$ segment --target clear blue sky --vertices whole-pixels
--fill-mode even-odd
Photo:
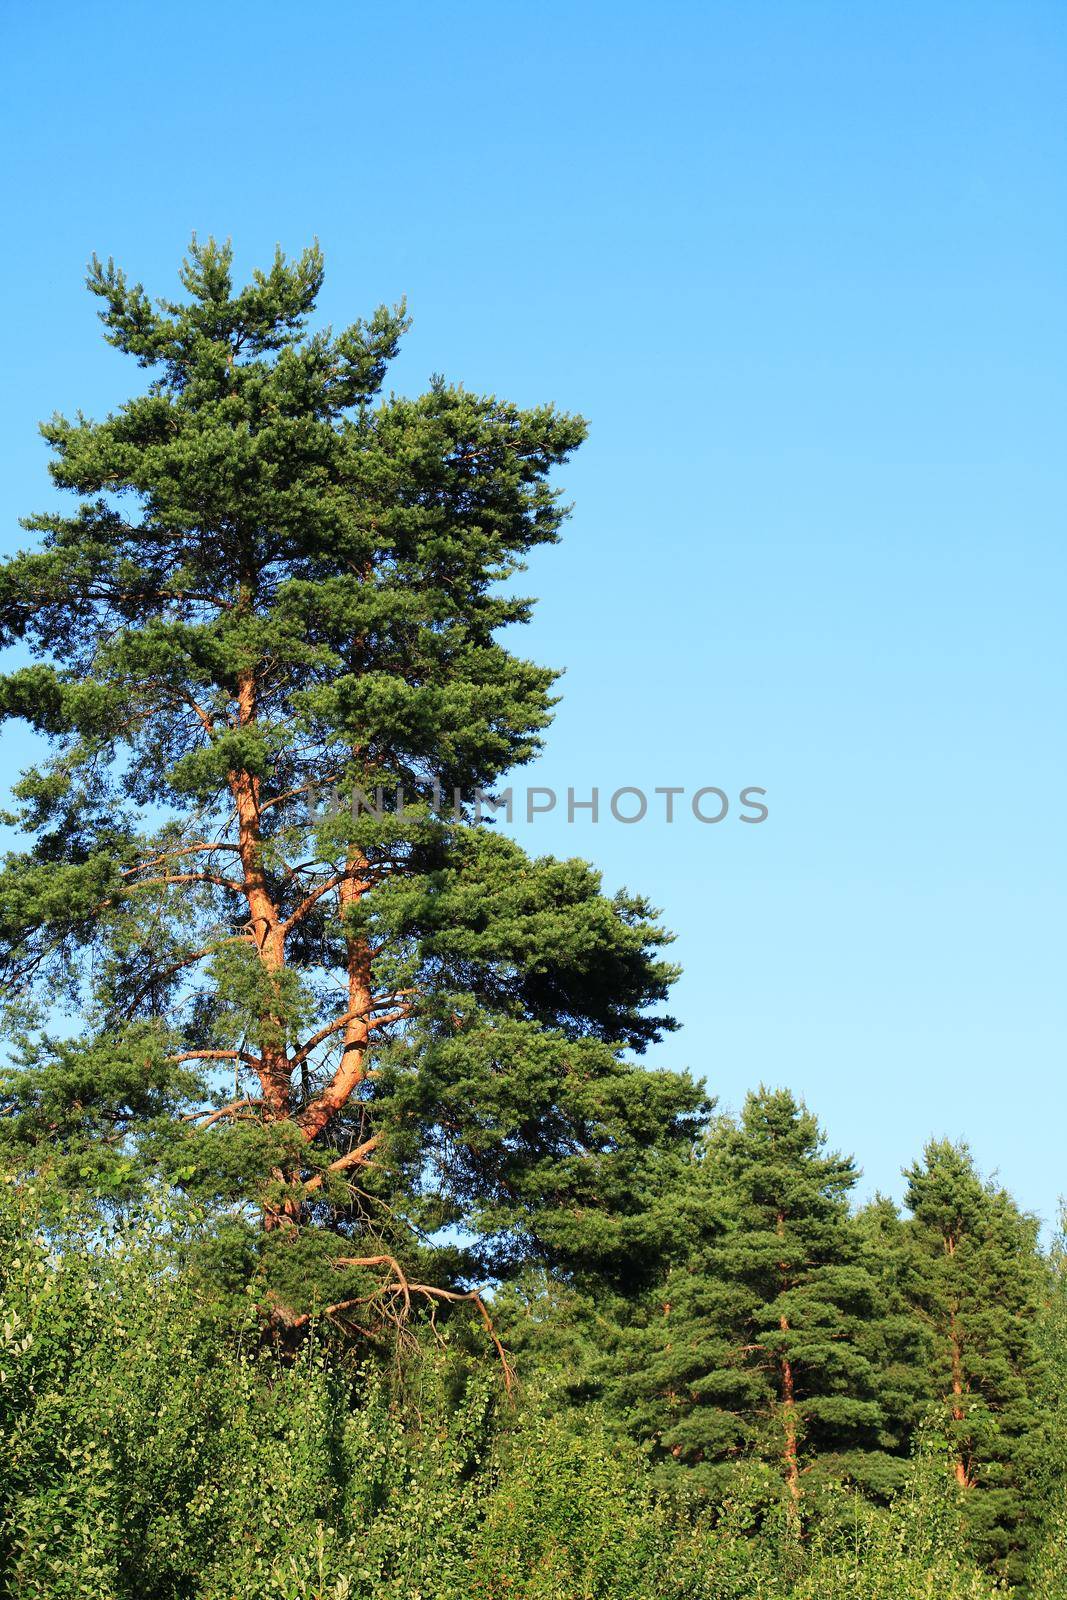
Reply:
[[[154,292],[169,293],[189,233],[232,235],[244,267],[319,236],[328,257],[325,314],[338,323],[406,292],[416,321],[394,381],[415,390],[435,371],[526,403],[550,398],[591,418],[592,435],[565,480],[577,507],[561,547],[539,554],[527,586],[542,597],[526,653],[567,669],[559,715],[534,782],[766,786],[772,815],[763,827],[538,823],[520,834],[533,850],[585,854],[663,907],[686,971],[675,1006],[685,1025],[660,1058],[692,1066],[729,1107],[761,1079],[795,1087],[865,1168],[865,1187],[900,1192],[899,1170],[931,1132],[966,1138],[1027,1205],[1049,1217],[1067,1184],[1064,1150],[1065,327],[1067,323],[1067,9],[1035,0],[653,4],[477,4],[81,3],[5,7],[3,107],[7,230],[1,492],[5,546],[17,545],[16,516],[49,501],[36,420],[56,409],[100,414],[126,396],[138,370],[103,346],[81,275],[89,252],[111,253]],[[9,774],[27,748],[12,731],[1,749]]]

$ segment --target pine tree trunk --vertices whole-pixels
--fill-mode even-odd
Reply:
[[[342,1109],[364,1077],[367,1049],[370,1036],[373,991],[372,954],[366,939],[361,935],[347,934],[347,1015],[340,1064],[328,1086],[298,1119],[307,1139],[315,1138],[338,1110]],[[347,910],[359,904],[370,885],[366,878],[368,863],[364,853],[355,849],[350,855],[346,864],[344,881],[339,886],[339,901],[342,918]]]
[[[954,1422],[961,1423],[965,1418],[963,1399],[965,1391],[962,1374],[962,1353],[957,1331],[955,1310],[950,1312],[950,1335],[952,1400],[951,1413]],[[974,1486],[966,1461],[961,1450],[957,1455],[954,1465],[954,1475],[959,1486],[964,1489],[969,1489]]]
[[[784,1442],[783,1463],[786,1482],[790,1497],[789,1512],[792,1521],[799,1516],[799,1503],[801,1495],[798,1449],[798,1432],[793,1369],[789,1358],[783,1354],[780,1363]],[[788,1319],[783,1315],[780,1319],[780,1328],[783,1333],[789,1333]]]
[[[780,1374],[784,1436],[783,1465],[789,1496],[788,1511],[791,1523],[795,1525],[799,1519],[799,1504],[801,1493],[798,1454],[798,1434],[793,1367],[784,1349],[780,1359]],[[781,1290],[785,1293],[790,1288],[787,1263],[783,1260],[778,1263]],[[776,1220],[776,1234],[781,1241],[785,1239],[785,1214],[779,1211]],[[780,1331],[786,1336],[789,1332],[788,1317],[782,1312],[779,1321]]]
[[[958,1330],[956,1305],[950,1302],[949,1313],[949,1334],[952,1396],[951,1413],[954,1422],[963,1423],[966,1414],[963,1403],[965,1388],[963,1376],[962,1349]],[[964,1491],[973,1488],[974,1484],[964,1454],[960,1449],[954,1463],[954,1475],[957,1483]],[[946,1254],[951,1258],[955,1253],[957,1240],[950,1235],[945,1242]]]
[[[258,778],[241,769],[230,773],[229,785],[237,815],[239,855],[249,913],[248,929],[263,967],[269,975],[272,987],[277,991],[277,978],[285,964],[285,930],[280,911],[269,891],[263,870]],[[270,1009],[263,1021],[263,1041],[259,1072],[264,1103],[269,1115],[286,1118],[290,1112],[290,1088],[285,1021],[278,1010]],[[238,727],[247,727],[256,720],[256,699],[254,675],[247,671],[238,678],[237,717]]]

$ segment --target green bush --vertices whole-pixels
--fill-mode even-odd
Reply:
[[[981,1600],[994,1592],[957,1554],[958,1517],[944,1464],[934,1451],[916,1460],[907,1488],[888,1513],[843,1489],[831,1497],[803,1541],[791,1534],[772,1476],[758,1464],[738,1470],[726,1503],[711,1508],[658,1486],[641,1453],[612,1433],[593,1407],[547,1414],[528,1396],[514,1409],[505,1402],[498,1372],[453,1346],[409,1355],[401,1371],[360,1369],[328,1335],[312,1336],[294,1356],[264,1346],[254,1314],[202,1298],[195,1275],[176,1266],[183,1229],[173,1217],[106,1234],[96,1222],[38,1217],[31,1196],[7,1188],[0,1203],[0,1567],[4,1592],[30,1600],[455,1600],[914,1600]]]

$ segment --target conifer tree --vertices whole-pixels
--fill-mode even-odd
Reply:
[[[163,1178],[220,1216],[215,1265],[237,1285],[256,1274],[280,1321],[299,1324],[318,1305],[363,1327],[429,1295],[456,1298],[533,1260],[560,1269],[639,1277],[647,1239],[645,1192],[682,1160],[699,1124],[701,1097],[689,1079],[632,1064],[669,1023],[657,1010],[674,975],[653,910],[635,895],[606,896],[586,863],[532,858],[478,817],[478,795],[535,753],[550,715],[554,674],[509,652],[499,633],[529,617],[531,602],[504,589],[531,549],[555,540],[565,511],[548,476],[583,440],[585,422],[546,406],[528,410],[437,380],[415,401],[380,393],[408,319],[401,305],[338,332],[307,332],[324,271],[317,246],[234,289],[230,247],[194,241],[181,273],[185,299],[154,301],[110,262],[93,261],[88,278],[109,343],[149,373],[148,387],[101,422],[57,416],[44,426],[54,484],[79,504],[27,520],[40,544],[0,568],[0,627],[31,659],[0,682],[0,713],[30,722],[52,753],[17,784],[18,824],[30,838],[0,874],[0,946],[19,1059],[4,1081],[0,1134],[9,1160],[125,1204]]]
[[[928,1415],[930,1400],[929,1367],[929,1329],[916,1314],[910,1298],[909,1228],[893,1201],[880,1193],[855,1214],[855,1226],[861,1242],[861,1257],[875,1280],[881,1315],[866,1322],[860,1332],[860,1344],[877,1370],[884,1433],[895,1455],[910,1454],[920,1426]]]
[[[1036,1220],[1022,1213],[1006,1191],[980,1179],[967,1146],[931,1140],[921,1160],[908,1169],[910,1292],[914,1306],[930,1333],[930,1385],[940,1407],[953,1455],[954,1474],[963,1494],[968,1534],[979,1557],[1014,1582],[1023,1575],[1027,1514],[1033,1507],[1046,1449],[1041,1398],[1042,1360],[1038,1339],[1044,1273],[1036,1247]]]
[[[1052,1596],[1058,1579],[1060,1588],[1067,1588],[1067,1206],[1061,1201],[1057,1228],[1047,1253],[1042,1255],[1042,1304],[1035,1331],[1040,1365],[1039,1401],[1042,1411],[1042,1455],[1038,1477],[1039,1490],[1027,1508],[1027,1526],[1038,1531],[1036,1567],[1042,1574],[1042,1582],[1033,1581],[1036,1593]]]
[[[702,1201],[701,1236],[688,1258],[670,1271],[644,1328],[632,1332],[627,1355],[628,1373],[615,1387],[632,1428],[654,1441],[661,1456],[693,1467],[709,1488],[720,1489],[731,1463],[754,1453],[776,1466],[794,1516],[809,1477],[846,1476],[870,1489],[887,1490],[899,1477],[902,1439],[881,1399],[880,1361],[896,1337],[891,1315],[847,1204],[858,1173],[851,1159],[827,1152],[815,1117],[787,1092],[762,1090],[748,1097],[738,1123],[718,1122],[693,1173]]]

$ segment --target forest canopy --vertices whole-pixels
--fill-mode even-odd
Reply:
[[[973,1597],[1008,1583],[1042,1600],[1064,1593],[1067,1334],[1062,1257],[961,1144],[933,1139],[907,1169],[904,1202],[857,1200],[855,1161],[830,1148],[814,1113],[785,1088],[755,1088],[735,1117],[720,1112],[698,1079],[656,1063],[674,977],[659,913],[640,894],[607,890],[589,862],[532,857],[468,801],[535,757],[551,717],[556,675],[510,648],[533,603],[512,587],[531,550],[558,539],[566,511],[555,476],[584,439],[586,423],[549,405],[525,409],[438,378],[414,401],[383,389],[409,319],[399,304],[335,332],[313,326],[324,263],[317,246],[235,285],[231,247],[194,241],[180,272],[182,299],[153,299],[109,260],[88,272],[107,342],[141,369],[134,395],[103,421],[57,416],[42,427],[63,506],[25,519],[33,544],[0,566],[0,639],[16,660],[0,682],[0,712],[35,729],[45,754],[14,786],[13,842],[0,871],[0,957],[8,1063],[0,1080],[2,1424],[0,1565],[11,1593],[136,1598],[383,1595]],[[359,803],[403,790],[404,808]]]

